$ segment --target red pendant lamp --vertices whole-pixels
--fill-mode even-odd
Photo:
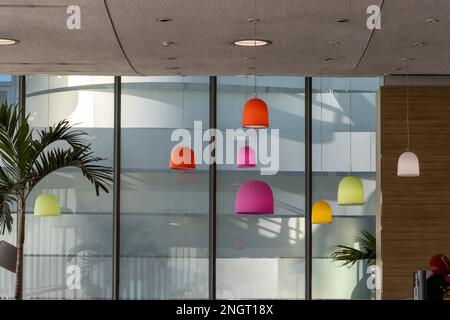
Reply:
[[[256,54],[253,58],[254,64],[254,97],[246,102],[243,109],[242,126],[245,128],[269,128],[269,114],[267,104],[261,99],[257,97],[257,87],[256,83],[257,79],[256,64]],[[254,26],[254,35],[255,43],[256,45],[257,24],[259,20],[256,16],[256,0],[255,1],[255,11],[253,20]],[[255,50],[257,47],[255,44]]]
[[[194,151],[190,147],[184,146],[177,146],[172,149],[169,166],[173,170],[195,170],[196,168]],[[182,118],[184,123],[184,90],[185,86],[184,79],[184,75],[182,79],[183,80],[182,99],[182,110],[183,114]]]
[[[174,170],[195,170],[196,166],[195,161],[194,151],[191,148],[187,147],[176,147],[172,150],[171,157],[169,167]]]
[[[269,117],[268,108],[265,102],[261,99],[254,97],[246,102],[245,106],[244,106],[242,123],[244,128],[267,128],[269,125]],[[255,82],[256,80],[256,74],[255,76]]]

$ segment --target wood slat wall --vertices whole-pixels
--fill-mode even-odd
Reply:
[[[410,151],[416,153],[420,162],[420,178],[405,178],[397,177],[397,163],[399,155],[407,148],[406,127],[406,86],[383,86],[380,91],[381,186],[382,198],[381,220],[381,254],[383,270],[382,299],[411,299],[412,273],[417,270],[428,269],[428,260],[432,255],[441,253],[450,257],[450,87],[438,86],[414,86],[410,88],[409,110],[410,128]]]

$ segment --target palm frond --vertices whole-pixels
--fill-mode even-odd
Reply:
[[[7,230],[9,234],[12,230],[13,222],[14,220],[12,214],[11,215],[10,205],[7,200],[0,198],[0,235],[4,235],[6,230]]]
[[[376,260],[376,239],[370,232],[366,231],[361,231],[362,236],[355,238],[355,241],[360,244],[361,251],[355,248],[343,245],[339,245],[335,246],[336,250],[329,257],[334,261],[340,263],[340,266],[346,266],[350,267],[354,265],[357,261],[362,260],[366,260],[370,265],[375,264]]]
[[[79,168],[84,176],[94,185],[97,194],[98,196],[101,190],[108,193],[112,180],[112,170],[108,167],[95,164],[98,162],[105,159],[99,157],[95,157],[90,149],[89,144],[83,148],[79,149],[68,149],[56,148],[51,150],[47,150],[41,153],[38,159],[31,170],[32,173],[28,179],[29,189],[30,190],[41,180],[50,173],[63,168],[72,167]]]

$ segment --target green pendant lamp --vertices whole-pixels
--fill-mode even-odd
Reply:
[[[323,194],[322,190],[321,190],[321,196],[320,200],[316,202],[313,206],[312,211],[312,224],[328,224],[332,223],[332,211],[331,207],[327,201],[323,200]],[[324,69],[320,69],[321,74],[320,75],[320,172],[321,178],[323,175],[323,124],[323,103],[322,70]],[[321,185],[321,189],[323,188]]]
[[[350,175],[345,177],[340,181],[338,189],[338,205],[343,206],[352,206],[363,205],[365,204],[364,195],[364,190],[362,182],[358,177]]]
[[[51,194],[40,194],[36,200],[34,208],[34,216],[45,217],[56,216],[60,216],[61,212],[59,199],[55,196]]]
[[[352,99],[351,72],[350,55],[349,57],[349,123],[349,149],[350,175],[346,176],[339,182],[338,191],[338,205],[343,206],[357,206],[365,204],[364,194],[364,190],[362,182],[358,177],[352,175],[352,119],[351,115],[352,109]],[[351,26],[349,20],[349,42],[351,45]]]

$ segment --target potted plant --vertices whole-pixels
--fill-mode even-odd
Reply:
[[[26,200],[35,186],[44,178],[51,173],[62,168],[72,167],[79,168],[86,179],[94,185],[97,197],[101,191],[108,193],[112,179],[112,168],[96,164],[103,159],[94,155],[90,145],[83,139],[89,135],[81,130],[74,130],[67,120],[63,120],[52,126],[41,130],[37,132],[29,127],[27,115],[23,121],[17,105],[8,106],[6,102],[0,106],[0,157],[2,161],[0,168],[0,231],[3,235],[5,231],[12,232],[13,218],[10,207],[17,204],[18,212],[18,228],[17,249],[15,295],[15,299],[22,299],[23,265],[23,260],[25,236],[25,220]],[[67,146],[63,147],[53,145],[58,141],[65,141]]]

